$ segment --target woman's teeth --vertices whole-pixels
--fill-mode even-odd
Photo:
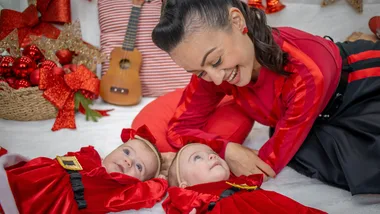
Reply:
[[[227,81],[230,82],[236,77],[237,73],[237,69],[235,66],[235,68],[232,72],[230,76]]]

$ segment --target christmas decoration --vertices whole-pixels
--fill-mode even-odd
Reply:
[[[7,51],[11,56],[16,57],[20,56],[19,46],[18,33],[17,29],[15,29],[2,40],[0,42],[0,54],[5,51]],[[1,23],[1,18],[0,20],[0,24],[1,28],[0,29],[2,28]]]
[[[267,0],[266,3],[266,8],[263,6],[262,1],[263,0],[248,0],[247,4],[251,7],[254,7],[263,10],[268,14],[273,13],[280,11],[285,8],[285,4],[284,6],[279,0]]]
[[[16,78],[12,77],[8,77],[5,79],[9,86],[11,86],[13,89],[15,86]]]
[[[8,9],[2,9],[0,17],[0,40],[1,40],[14,30],[18,29],[19,46],[23,47],[29,43],[29,35],[43,35],[50,38],[57,38],[59,34],[60,30],[49,23],[64,23],[71,22],[70,13],[70,0],[37,0],[36,3],[37,5],[32,4],[22,12],[20,12]],[[42,15],[39,18],[39,12]]]
[[[65,72],[63,68],[59,67],[55,67],[51,69],[51,73],[55,75],[62,76],[66,73]]]
[[[74,64],[83,64],[88,68],[93,71],[96,69],[96,64],[99,64],[105,60],[106,60],[106,56],[100,52],[97,48],[90,45],[84,42],[81,37],[80,23],[77,21],[71,24],[65,24],[59,36],[56,40],[42,37],[31,36],[32,44],[34,44],[42,50],[45,57],[59,64],[60,59],[57,57],[57,53],[61,58],[61,63],[64,58],[66,63],[70,57],[67,50],[74,52],[76,56],[73,57],[72,62]],[[64,49],[67,54],[62,54]]]
[[[39,67],[44,69],[51,70],[53,68],[57,66],[58,65],[54,62],[50,60],[46,60],[42,62]]]
[[[280,11],[285,8],[285,4],[284,6],[279,0],[267,0],[267,7],[265,11],[268,14],[274,13]]]
[[[15,61],[13,57],[9,56],[4,56],[0,64],[0,77],[8,77],[12,75],[11,70],[12,66],[14,62]]]
[[[75,64],[66,64],[68,65],[64,65],[63,68],[66,74],[67,73],[77,70],[75,69],[77,69],[77,65]]]
[[[27,45],[22,51],[23,56],[27,56],[31,58],[31,59],[37,63],[43,60],[44,58],[43,54],[42,53],[38,48],[36,45]]]
[[[249,6],[257,8],[265,11],[265,8],[262,3],[262,0],[248,0],[248,2],[247,2]]]
[[[16,59],[14,63],[13,64],[12,69],[14,73],[14,75],[18,78],[29,78],[30,73],[34,71],[37,67],[36,63],[29,57],[27,56],[23,56],[21,57]]]
[[[363,0],[346,0],[357,12],[362,13],[363,11]],[[336,2],[336,0],[322,0],[321,5],[323,6],[321,7],[327,6]]]
[[[58,50],[56,53],[57,58],[59,59],[59,63],[63,65],[68,64],[72,62],[73,55],[71,51],[67,49],[61,49],[63,50]]]
[[[18,79],[16,80],[15,80],[14,84],[14,88],[18,89],[23,88],[27,88],[31,86],[31,84],[28,80],[24,79]]]
[[[92,71],[96,71],[96,64],[100,63],[107,58],[97,48],[87,43],[82,40],[79,22],[71,23],[70,0],[28,0],[30,6],[22,12],[5,9],[1,10],[0,19],[0,96],[2,100],[0,104],[0,118],[25,121],[32,120],[42,120],[57,117],[52,130],[58,130],[62,128],[75,128],[75,112],[80,112],[86,115],[86,119],[96,121],[100,117],[108,115],[108,110],[100,111],[89,108],[93,100],[98,98],[100,81]],[[65,24],[61,31],[49,23]]]
[[[59,109],[58,115],[52,129],[54,131],[64,128],[76,129],[74,113],[75,115],[75,109],[80,110],[85,113],[87,121],[89,119],[96,121],[99,117],[108,115],[106,111],[99,111],[93,110],[89,107],[92,103],[92,100],[86,98],[81,92],[85,91],[96,96],[99,94],[99,86],[100,82],[94,73],[87,69],[84,65],[80,65],[76,70],[63,76],[55,75],[44,69],[40,69],[40,89],[44,90],[43,96]]]
[[[39,85],[40,79],[40,69],[41,69],[43,68],[38,68],[34,70],[30,75],[30,81],[33,86],[35,86]]]
[[[380,38],[380,16],[375,16],[370,19],[368,24],[371,31],[376,35],[379,40]]]

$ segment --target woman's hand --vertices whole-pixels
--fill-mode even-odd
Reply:
[[[258,157],[258,150],[252,150],[239,144],[235,143],[228,143],[226,149],[225,155],[225,159],[230,168],[231,172],[236,176],[245,175],[247,176],[253,174],[264,174],[264,180],[267,180],[266,175],[273,178],[276,174],[272,168]]]
[[[165,153],[161,153],[162,159],[163,159],[162,162],[161,170],[160,174],[165,175],[163,176],[168,177],[168,171],[171,164],[176,154],[177,153],[171,152],[163,152]]]

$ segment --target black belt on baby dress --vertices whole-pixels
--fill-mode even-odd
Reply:
[[[70,181],[72,188],[72,189],[74,196],[74,200],[76,201],[79,210],[87,207],[87,204],[84,197],[84,186],[82,182],[82,175],[78,172],[83,169],[78,160],[75,156],[57,156],[56,158],[58,162],[67,172],[70,176]]]
[[[208,206],[208,211],[211,211],[215,206],[217,202],[222,199],[230,196],[236,193],[237,192],[241,191],[242,189],[233,186],[233,187],[230,188],[223,191],[219,197],[219,200],[217,201],[211,202],[210,203]],[[248,191],[255,191],[253,190],[245,190]]]
[[[87,207],[87,204],[84,198],[84,186],[82,182],[82,178],[81,174],[77,171],[70,170],[66,170],[70,176],[70,178],[72,189],[74,194],[74,198],[78,206],[78,209],[83,209]]]

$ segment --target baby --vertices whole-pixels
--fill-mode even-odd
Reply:
[[[70,152],[63,156],[58,156],[54,159],[40,157],[30,160],[18,155],[7,154],[0,158],[0,195],[0,202],[4,213],[102,213],[115,212],[132,209],[150,208],[165,196],[168,183],[159,174],[161,167],[161,156],[154,145],[155,139],[145,125],[136,130],[123,129],[121,137],[124,144],[118,147],[102,160],[96,150],[91,146],[81,148],[79,152]]]
[[[169,195],[162,205],[166,213],[170,214],[177,213],[264,213],[272,214],[273,213],[326,213],[319,210],[305,206],[287,197],[271,191],[266,191],[259,188],[263,181],[263,175],[259,174],[247,176],[234,177],[230,172],[229,168],[226,162],[217,155],[209,146],[198,143],[192,143],[186,145],[178,152],[169,169],[168,176],[169,185],[171,186],[168,191]]]

